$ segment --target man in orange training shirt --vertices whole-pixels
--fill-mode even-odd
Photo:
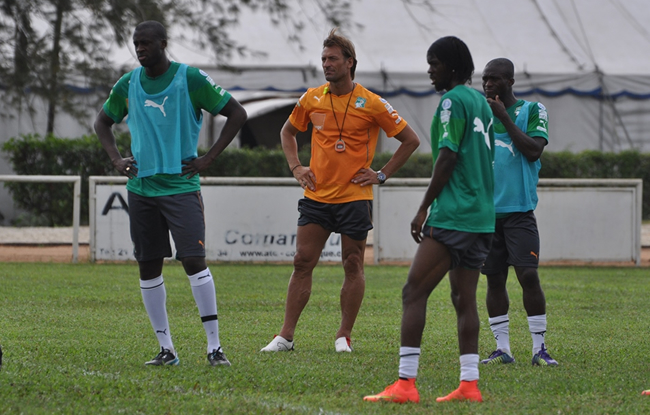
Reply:
[[[284,323],[280,332],[262,351],[269,352],[293,350],[294,332],[299,318],[311,295],[312,274],[327,240],[332,232],[341,233],[342,259],[345,275],[340,297],[342,320],[335,337],[335,351],[340,352],[351,352],[351,332],[363,299],[365,287],[364,256],[368,231],[372,228],[372,184],[382,184],[404,164],[419,145],[419,138],[387,101],[353,81],[357,62],[354,46],[350,40],[337,34],[334,28],[324,41],[321,59],[325,78],[329,83],[308,90],[300,99],[281,131],[282,147],[293,175],[305,190],[303,199],[298,202],[299,217],[293,271],[289,284],[285,308]],[[386,165],[378,171],[370,169],[381,127],[389,137],[395,137],[401,144]],[[310,166],[302,166],[298,157],[297,132],[306,130],[310,121],[313,125]]]

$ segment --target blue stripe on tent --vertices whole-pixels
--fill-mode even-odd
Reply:
[[[517,96],[524,97],[536,94],[547,97],[557,97],[565,95],[572,95],[582,97],[592,97],[596,99],[612,99],[627,98],[639,100],[646,100],[650,99],[650,93],[641,94],[623,90],[607,96],[603,94],[601,87],[588,91],[583,91],[572,88],[567,88],[556,91],[552,91],[541,88],[534,88],[526,90],[514,90]],[[385,98],[389,98],[401,95],[405,95],[413,97],[424,97],[433,95],[438,93],[433,88],[426,91],[415,91],[405,88],[400,88],[396,90],[384,91],[377,89],[369,89],[373,92]],[[71,85],[66,85],[67,90],[80,94],[90,94],[105,90],[105,88],[97,87],[88,88]],[[302,93],[306,92],[307,88],[289,89],[283,89],[272,87],[266,87],[260,91]],[[248,91],[253,89],[237,86],[227,89],[230,91]],[[6,90],[5,85],[0,85],[0,90]]]
[[[610,99],[627,98],[643,100],[650,99],[650,93],[644,94],[635,93],[625,90],[606,96],[602,94],[602,88],[599,87],[590,91],[583,91],[572,88],[566,88],[561,90],[555,91],[546,90],[542,88],[534,88],[526,90],[515,90],[516,96],[529,96],[535,94],[547,97],[557,97],[565,95],[572,95],[584,97],[592,97],[598,99],[602,99],[606,98]],[[394,97],[400,95],[405,95],[415,97],[424,97],[437,94],[434,88],[426,91],[413,91],[406,88],[400,88],[396,90],[386,91],[368,88],[373,92],[385,98]],[[292,89],[280,89],[273,87],[268,87],[263,89],[263,91],[278,92],[285,92],[302,93],[306,92],[307,88]],[[228,88],[229,91],[246,91],[251,89],[236,86],[232,88]]]

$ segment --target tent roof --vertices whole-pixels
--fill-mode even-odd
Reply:
[[[650,21],[649,0],[547,0],[434,0],[430,9],[424,0],[352,0],[351,28],[342,32],[355,43],[358,61],[357,78],[365,86],[386,91],[401,88],[431,90],[426,74],[426,51],[432,42],[442,36],[455,35],[466,42],[474,58],[476,83],[485,64],[495,57],[506,57],[512,60],[516,67],[517,90],[541,88],[557,91],[572,88],[593,93],[602,83],[599,79],[600,74],[614,77],[614,83],[608,87],[610,93],[629,92],[650,95],[650,52],[650,31],[644,24]],[[322,42],[331,28],[325,22],[315,1],[294,0],[294,20],[304,23],[299,45],[289,41],[288,23],[283,22],[274,26],[266,14],[243,9],[239,25],[231,31],[231,37],[252,50],[264,52],[265,56],[253,55],[233,57],[229,63],[242,71],[232,75],[215,69],[217,63],[203,51],[192,50],[191,46],[173,43],[174,31],[170,31],[169,53],[172,58],[208,70],[225,88],[268,89],[295,91],[324,82],[320,66]],[[123,49],[120,55],[124,61],[127,52]],[[129,62],[136,66],[137,62],[131,58]]]
[[[478,73],[492,57],[508,57],[515,63],[517,72],[559,74],[593,72],[597,66],[604,74],[646,74],[650,65],[650,30],[646,27],[650,19],[650,9],[646,0],[502,0],[491,1],[469,0],[433,0],[433,11],[421,0],[353,0],[351,19],[354,26],[344,32],[356,45],[359,71],[422,72],[426,70],[425,54],[429,45],[440,36],[455,35],[465,41],[473,55]],[[254,50],[265,52],[266,56],[234,57],[230,63],[236,66],[290,67],[319,66],[322,43],[330,29],[314,1],[295,0],[294,19],[305,24],[300,36],[301,47],[288,40],[288,23],[273,25],[264,13],[243,9],[239,26],[231,31],[232,38]],[[201,51],[192,50],[190,45],[173,44],[173,29],[170,33],[170,54],[177,60],[198,66],[215,66],[216,62]]]

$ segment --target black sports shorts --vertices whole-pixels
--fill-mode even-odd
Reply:
[[[477,270],[481,268],[489,252],[492,239],[492,233],[475,233],[424,226],[422,232],[423,236],[432,238],[446,246],[449,251],[451,258],[450,270],[460,266],[464,268]]]
[[[373,228],[372,219],[372,201],[368,200],[356,201],[338,204],[329,204],[315,201],[307,198],[304,198],[299,201],[298,208],[300,215],[298,221],[298,226],[303,226],[310,223],[314,223],[319,225],[328,231],[343,234],[355,240],[360,241],[367,239],[368,231]]]
[[[526,212],[517,212],[496,220],[494,237],[491,250],[482,269],[482,273],[488,275],[497,273],[507,269],[510,265],[514,266],[523,267],[538,268],[539,262],[540,241],[536,219],[533,210]]]
[[[169,236],[170,230],[172,235],[177,253],[176,258],[195,257],[205,257],[205,226],[202,194],[198,191],[168,196],[144,197],[128,191],[128,198],[131,236],[134,247],[134,255],[137,261],[141,262],[173,256]]]

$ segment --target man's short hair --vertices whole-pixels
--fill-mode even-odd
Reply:
[[[323,42],[323,48],[327,47],[331,47],[338,46],[341,50],[343,55],[346,59],[353,58],[353,65],[350,71],[351,75],[351,79],[353,80],[355,76],[355,72],[357,64],[356,54],[354,44],[350,40],[343,36],[337,34],[336,32],[338,28],[333,28],[330,32],[328,36]]]
[[[466,44],[460,39],[454,36],[447,36],[437,40],[432,44],[428,50],[427,55],[434,55],[439,61],[455,72],[455,78],[463,83],[471,83],[471,78],[474,71],[474,66],[471,54]]]
[[[488,62],[486,66],[490,66],[498,68],[502,76],[507,79],[514,79],[514,65],[512,61],[506,58],[497,58]]]
[[[167,40],[167,33],[165,28],[160,22],[152,20],[144,21],[138,24],[135,29],[136,31],[143,30],[151,30],[159,40]]]

